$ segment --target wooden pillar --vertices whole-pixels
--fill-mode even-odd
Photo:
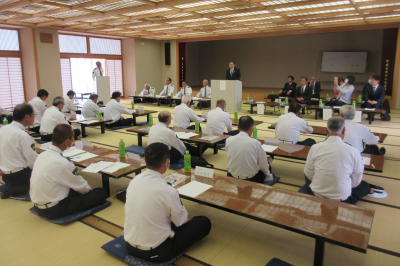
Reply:
[[[398,33],[396,51],[396,55],[394,65],[393,85],[392,88],[392,98],[390,102],[391,109],[400,109],[400,26],[398,29]]]

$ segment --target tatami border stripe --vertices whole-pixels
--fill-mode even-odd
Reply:
[[[390,255],[397,257],[400,257],[400,253],[396,252],[381,248],[370,245],[368,245],[368,249],[369,249],[379,252]]]
[[[111,237],[115,238],[118,237],[110,233],[106,232],[106,231],[99,228],[86,222],[82,220],[80,220],[78,221],[90,227],[103,233]]]
[[[212,265],[199,260],[190,256],[186,254],[181,255],[185,257],[186,257],[200,264],[207,266],[212,266]]]

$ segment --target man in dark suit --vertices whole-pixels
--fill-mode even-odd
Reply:
[[[310,105],[311,103],[311,97],[312,93],[311,92],[311,88],[308,86],[307,79],[306,77],[302,77],[300,82],[301,86],[299,86],[296,90],[295,97],[294,101],[299,103],[301,104],[305,104]],[[303,107],[302,110],[302,114],[305,114],[305,111]]]
[[[229,68],[226,72],[226,80],[240,80],[241,75],[240,70],[241,69],[235,68],[235,62],[233,61],[232,60],[229,64]]]
[[[321,88],[320,83],[316,81],[316,77],[314,76],[312,76],[310,81],[309,86],[311,89],[311,98],[320,98],[320,94]]]
[[[292,76],[288,76],[288,82],[286,83],[285,84],[283,89],[279,92],[279,96],[283,97],[287,97],[290,98],[294,97],[296,89],[297,84],[294,81],[293,83],[294,77]]]
[[[373,75],[371,78],[371,86],[365,87],[363,98],[364,98],[364,102],[362,106],[364,108],[368,108],[383,109],[383,101],[385,97],[385,87],[379,84],[381,79],[379,75]],[[372,118],[374,121],[374,115],[376,114],[373,114],[373,118]]]
[[[365,96],[368,92],[368,90],[372,90],[371,82],[372,76],[370,76],[367,84],[365,84],[365,85],[362,92],[362,101],[366,102],[366,101],[364,94]]]

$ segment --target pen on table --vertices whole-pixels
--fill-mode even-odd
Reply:
[[[375,167],[372,163],[372,166],[375,170]]]
[[[126,167],[122,167],[117,170],[118,171],[119,171],[125,168]]]

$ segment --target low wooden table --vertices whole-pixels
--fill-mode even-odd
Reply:
[[[110,122],[113,120],[109,119],[105,119],[99,120],[96,118],[95,117],[91,118],[86,118],[82,115],[73,115],[66,113],[65,115],[68,121],[72,123],[76,123],[81,125],[81,134],[83,139],[89,135],[86,135],[86,127],[92,126],[96,126],[100,125],[101,129],[101,134],[104,134],[105,132],[105,122]],[[85,121],[80,121],[78,120],[83,120]],[[75,121],[79,121],[79,122],[73,122]]]
[[[151,95],[131,95],[128,97],[132,97],[134,101],[135,98],[144,99],[151,99],[155,100],[154,103],[157,102],[157,97],[155,97]]]
[[[164,96],[159,96],[161,97],[157,97],[158,106],[162,105],[161,104],[161,100],[166,100],[170,107],[172,107],[172,102],[176,100],[181,100],[181,97],[176,97],[174,96],[173,98]]]
[[[248,103],[246,102],[242,104],[250,105],[250,113],[253,114],[253,110],[254,106],[257,106],[259,104],[263,104],[265,106],[269,106],[274,107],[274,112],[276,112],[275,109],[277,107],[279,108],[284,106],[279,103],[275,102],[252,102]]]
[[[315,238],[314,266],[322,266],[324,261],[325,242],[360,252],[366,253],[371,232],[375,210],[368,209],[337,201],[282,189],[244,180],[216,174],[211,178],[195,175],[193,169],[190,177],[176,187],[177,189],[193,181],[213,186],[196,197],[192,197],[180,194],[182,198],[264,223],[310,237]],[[177,173],[186,175],[185,171],[181,169]],[[357,219],[349,219],[349,217],[357,217]]]
[[[80,94],[81,95],[81,99],[83,102],[83,97],[86,95],[90,95],[94,93],[95,92],[85,93],[81,93],[77,92],[76,94]]]
[[[195,143],[197,147],[200,157],[202,153],[202,149],[204,145],[212,145],[214,149],[214,154],[218,154],[218,142],[219,142],[231,136],[230,135],[216,134],[207,134],[200,132],[196,132],[193,130],[184,129],[180,128],[175,128],[171,127],[170,129],[174,131],[175,132],[185,132],[187,133],[192,132],[198,134],[200,134],[195,136],[188,139],[181,139],[188,142],[190,142]],[[132,132],[137,133],[138,141],[138,146],[142,146],[142,137],[148,135],[149,132],[146,130],[142,130],[140,129],[145,129],[150,126],[142,126],[140,127],[136,127],[127,129],[128,132]],[[199,139],[205,136],[219,136],[216,139],[208,141],[202,140]]]
[[[203,98],[193,97],[192,100],[193,102],[198,101],[199,103],[199,109],[202,110],[203,106],[204,103],[206,102],[210,102],[210,107],[211,105],[211,99],[207,98]]]
[[[136,126],[137,122],[136,121],[136,117],[143,116],[147,116],[147,122],[149,122],[149,115],[153,113],[157,113],[157,111],[150,110],[146,110],[142,111],[142,112],[137,109],[134,109],[137,111],[131,115],[133,115],[133,126]],[[129,108],[127,109],[131,110],[133,109]]]
[[[238,124],[239,119],[237,119],[231,118],[232,124],[233,125],[237,126]],[[258,121],[254,120],[254,124],[255,126],[263,123],[263,121]]]

